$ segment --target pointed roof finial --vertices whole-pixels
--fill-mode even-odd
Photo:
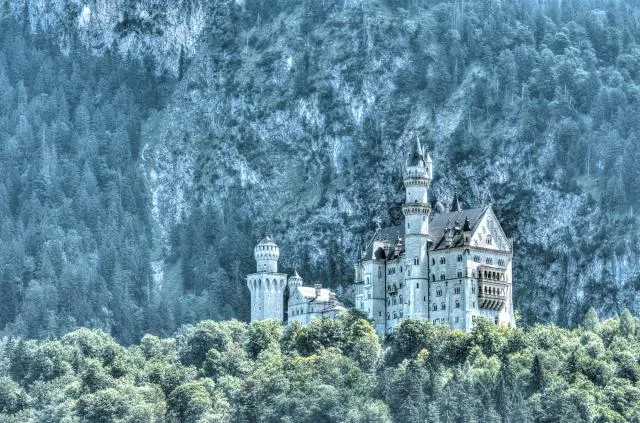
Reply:
[[[415,137],[415,142],[411,143],[409,155],[407,161],[407,166],[417,166],[424,163],[424,152],[421,146],[417,133]]]
[[[452,213],[453,212],[461,211],[462,209],[457,194],[457,193],[454,189],[454,197],[451,209]]]

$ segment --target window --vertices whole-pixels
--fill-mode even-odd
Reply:
[[[446,278],[445,274],[443,272],[440,276],[440,279],[444,281]]]
[[[402,273],[403,268],[404,267],[400,266],[400,273]]]
[[[472,271],[472,277],[476,278],[474,277],[476,277],[476,272],[474,268]]]
[[[471,290],[474,295],[476,293],[476,289],[475,286],[472,286]]]
[[[419,258],[415,257],[414,258],[414,265],[419,265]]]
[[[462,255],[458,255],[457,257],[457,261],[460,262],[462,261]]]
[[[491,236],[487,236],[486,241],[486,243],[490,245],[492,244],[492,240]]]
[[[419,283],[416,283],[416,288],[419,288]]]
[[[432,263],[430,264],[435,265],[435,260],[436,259],[432,258]]]
[[[426,296],[424,296],[423,299],[424,302],[428,301],[426,300]]]
[[[446,263],[446,259],[445,257],[441,257],[440,260],[440,264],[444,264]]]
[[[402,304],[403,304],[403,297],[401,296],[399,296],[399,303]]]
[[[381,311],[379,311],[379,316],[381,316]]]
[[[444,302],[442,302],[441,305],[441,310],[445,310],[446,308],[446,306]]]
[[[437,304],[434,303],[432,306],[432,311],[437,311],[438,307],[437,309]]]
[[[480,256],[476,255],[473,259],[474,261],[479,263],[481,261]]]
[[[431,280],[434,282],[435,282],[435,274],[432,274]]]
[[[436,291],[436,296],[442,296],[442,289],[438,288]]]
[[[438,319],[433,319],[432,324],[435,325],[438,323]]]
[[[454,287],[454,294],[460,294],[460,287]]]
[[[393,318],[396,319],[397,319],[397,312],[394,311],[393,314]]]
[[[368,276],[367,275],[365,282],[366,285],[369,285],[370,284],[370,280]]]
[[[390,318],[390,314],[391,313],[387,312],[386,317],[387,320],[391,319]]]
[[[397,300],[395,297],[393,300],[393,305],[396,305],[397,304]]]
[[[462,271],[458,271],[457,273],[457,277],[460,278],[462,278],[463,274]]]
[[[399,311],[399,317],[402,318],[403,316],[403,311]]]
[[[459,300],[456,300],[455,303],[455,308],[460,308],[460,304]]]
[[[488,264],[492,264],[492,258],[488,257],[487,256],[486,263]]]
[[[382,276],[382,268],[380,268],[382,267],[378,268],[378,278],[381,278]]]
[[[371,293],[369,293],[371,292],[367,293],[367,299],[371,299]]]
[[[360,305],[360,309],[364,309],[364,302],[361,301]]]
[[[457,316],[455,316],[454,321],[456,323],[460,322],[459,321],[459,317]]]

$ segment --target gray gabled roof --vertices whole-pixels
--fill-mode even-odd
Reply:
[[[457,223],[459,230],[452,233],[452,238],[451,247],[459,246],[463,244],[463,228],[467,219],[469,227],[472,234],[489,208],[490,207],[482,207],[434,214],[430,216],[429,225],[429,232],[428,236],[431,250],[437,250],[445,248],[449,248],[445,240],[445,232],[447,228],[453,230]],[[373,250],[374,241],[382,241],[386,240],[390,242],[391,247],[385,255],[385,259],[395,258],[404,252],[404,224],[390,227],[379,229],[374,235],[365,248],[364,259],[367,260],[373,258],[375,253]]]

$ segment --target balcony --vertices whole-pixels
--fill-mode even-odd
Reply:
[[[478,294],[478,300],[480,308],[491,310],[502,310],[507,300],[508,283],[503,281],[487,280],[480,279],[478,286],[479,289]]]

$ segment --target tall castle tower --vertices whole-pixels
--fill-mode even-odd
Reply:
[[[257,265],[257,272],[247,276],[247,284],[251,294],[251,321],[269,319],[273,319],[282,322],[285,314],[285,293],[288,275],[278,272],[279,247],[273,241],[271,237],[267,235],[258,243],[254,250],[254,255]]]
[[[424,152],[417,137],[412,145],[405,165],[404,180],[406,195],[403,211],[405,218],[405,246],[405,259],[407,294],[403,301],[403,315],[419,318],[428,318],[428,303],[422,299],[428,294],[429,265],[428,261],[429,225],[429,216],[430,206],[428,200],[428,191],[432,178],[432,160],[428,153]]]

